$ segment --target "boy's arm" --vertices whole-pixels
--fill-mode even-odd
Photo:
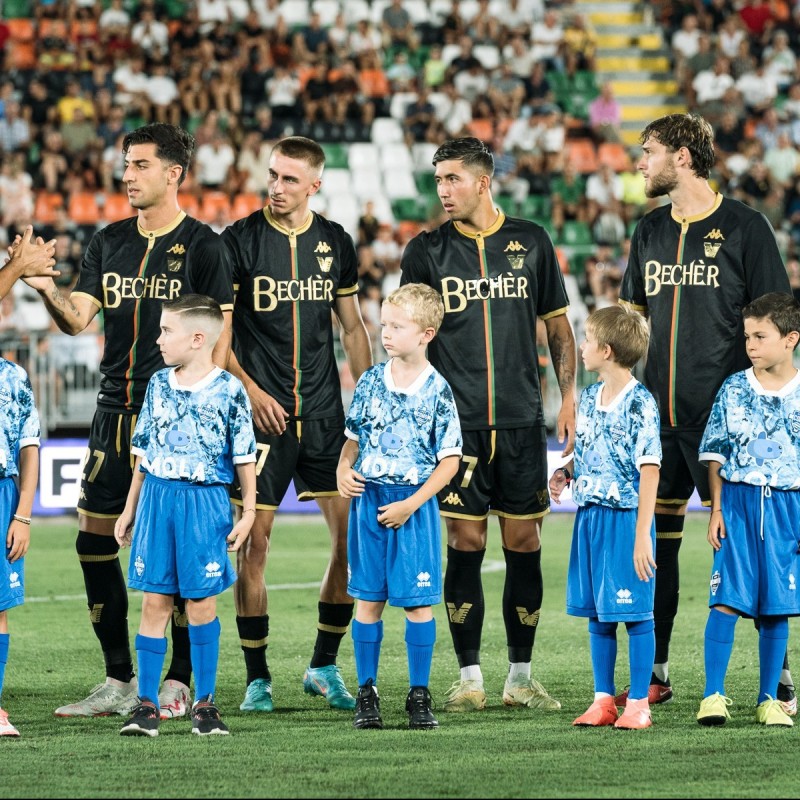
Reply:
[[[348,438],[343,446],[336,472],[338,492],[344,497],[350,498],[363,494],[365,480],[363,476],[352,469],[358,458],[359,452],[358,441]]]
[[[8,527],[6,545],[9,549],[8,558],[10,562],[16,561],[27,553],[30,541],[30,522],[33,503],[38,478],[39,466],[39,447],[34,445],[30,445],[21,449],[19,455],[19,498],[15,514]]]
[[[227,538],[228,550],[232,552],[238,551],[249,535],[256,516],[256,480],[255,461],[236,464],[236,471],[242,493],[242,500],[243,504],[240,518]]]
[[[640,475],[639,498],[633,559],[636,572],[640,580],[647,581],[654,576],[654,570],[657,566],[654,556],[651,535],[660,471],[659,465],[653,464],[644,464],[641,468]]]
[[[708,477],[711,500],[711,512],[708,530],[707,539],[715,551],[720,549],[722,539],[726,538],[725,526],[721,506],[721,496],[723,480],[720,474],[721,463],[717,461],[708,461]]]
[[[403,500],[379,507],[378,522],[388,527],[396,529],[402,526],[416,510],[433,497],[450,482],[457,473],[460,460],[460,454],[447,456],[441,459],[429,477],[414,494]]]
[[[124,510],[115,523],[114,530],[115,539],[122,548],[131,544],[132,530],[139,498],[144,480],[145,474],[140,468],[142,457],[137,455],[133,470],[133,474]]]

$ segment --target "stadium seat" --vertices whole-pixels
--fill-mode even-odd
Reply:
[[[490,145],[494,138],[494,123],[492,119],[486,118],[474,118],[466,126],[471,136],[473,136]]]
[[[517,203],[511,195],[505,194],[498,194],[493,196],[494,201],[507,216],[517,216],[518,212]]]
[[[30,18],[33,17],[33,5],[32,0],[4,0],[2,10],[4,19]]]
[[[17,70],[29,70],[34,68],[37,62],[36,51],[34,42],[9,40],[7,44],[7,64],[9,68]]]
[[[309,5],[307,0],[282,0],[278,6],[279,12],[290,31],[307,24],[309,20]]]
[[[11,40],[17,42],[31,42],[35,40],[36,36],[33,20],[28,18],[12,18],[6,20],[9,30]]]
[[[345,14],[345,20],[348,26],[355,26],[356,22],[362,19],[369,19],[370,15],[370,7],[367,0],[346,0],[343,4],[343,10]]]
[[[351,172],[347,167],[330,169],[327,168],[323,171],[321,191],[323,194],[336,196],[352,192],[352,185]]]
[[[380,163],[379,150],[377,146],[371,143],[357,142],[350,144],[348,152],[348,165],[352,171],[362,168],[373,169],[377,169]]]
[[[418,99],[417,92],[399,91],[392,94],[389,106],[389,112],[391,117],[401,123],[404,121],[407,109],[410,104]]]
[[[447,66],[460,54],[461,50],[461,46],[455,43],[445,44],[442,50],[442,60]]]
[[[416,184],[412,173],[404,166],[401,165],[384,169],[384,177],[383,184],[386,195],[391,199],[413,196],[417,191]]]
[[[56,211],[64,207],[64,197],[59,193],[52,193],[45,191],[39,191],[36,195],[34,210],[34,217],[37,224],[53,224],[56,220]]]
[[[336,16],[341,11],[341,6],[338,0],[314,0],[311,4],[312,11],[319,14],[322,26],[328,28],[334,24]]]
[[[530,219],[534,219],[549,218],[551,211],[550,197],[545,195],[529,195],[522,203],[520,207],[520,214],[523,218]]]
[[[591,139],[585,138],[576,138],[578,139],[566,140],[564,145],[566,160],[570,162],[578,173],[585,174],[595,172],[598,168],[598,162],[597,155],[594,143]]]
[[[352,188],[357,198],[363,202],[374,197],[379,196],[385,192],[385,188],[380,170],[372,168],[363,168],[352,171]]]
[[[199,217],[205,222],[210,223],[216,220],[220,212],[223,212],[224,216],[229,219],[231,211],[231,205],[229,196],[225,192],[217,191],[204,191],[201,198]]]
[[[492,44],[476,44],[473,48],[473,54],[481,63],[485,70],[493,70],[499,66],[501,62],[501,55],[497,46]]]
[[[73,192],[70,196],[67,208],[69,218],[74,223],[80,225],[95,225],[100,221],[101,215],[95,192]]]
[[[230,214],[233,221],[241,219],[263,208],[265,204],[260,195],[254,192],[243,192],[235,195],[231,204]]]
[[[403,7],[409,14],[414,25],[417,26],[425,24],[430,21],[430,16],[429,3],[424,0],[404,0]]]
[[[428,216],[425,204],[416,197],[409,197],[407,198],[397,198],[391,203],[394,216],[399,221],[415,221],[422,222],[426,221]]]
[[[194,195],[187,193],[179,193],[178,198],[179,207],[188,215],[199,219],[200,203]]]
[[[381,168],[385,170],[389,170],[401,168],[411,173],[413,172],[413,163],[411,154],[409,148],[403,141],[395,143],[388,143],[380,146],[380,160]]]
[[[415,172],[434,172],[434,167],[432,161],[438,146],[434,143],[423,142],[425,143],[416,143],[412,145],[412,156]]]
[[[391,117],[378,117],[372,123],[370,135],[371,141],[376,144],[382,145],[392,143],[402,143],[404,140],[403,129],[399,120]]]
[[[325,166],[326,170],[331,168],[338,169],[348,167],[347,147],[337,142],[322,142],[321,146],[325,154]]]
[[[414,176],[417,188],[420,193],[436,193],[437,189],[435,176],[433,172],[416,172]]]
[[[120,193],[110,193],[105,195],[104,202],[101,215],[104,220],[110,223],[131,217],[136,215],[136,212],[131,206],[126,194]]]
[[[563,224],[558,239],[559,243],[568,246],[589,246],[593,245],[593,239],[591,229],[587,223],[582,222],[575,220],[566,220]]]
[[[623,144],[615,142],[602,142],[597,148],[598,160],[600,164],[608,164],[614,171],[618,173],[626,171],[630,165],[630,159]]]
[[[49,37],[61,39],[62,41],[66,42],[68,38],[68,27],[66,21],[62,19],[47,17],[43,17],[39,20],[38,31],[38,38],[42,40]]]

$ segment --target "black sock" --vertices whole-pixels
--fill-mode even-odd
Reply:
[[[91,623],[102,648],[107,676],[123,682],[129,682],[134,674],[128,631],[128,600],[127,591],[118,556],[119,546],[113,536],[107,536],[79,531],[76,542],[76,548],[83,573]]]
[[[541,568],[541,550],[533,552],[518,552],[503,548],[506,565],[506,574],[503,597],[503,613],[506,629],[509,663],[530,663],[543,595],[543,586]]]
[[[246,617],[237,616],[236,621],[242,650],[244,654],[247,676],[247,686],[255,679],[262,679],[271,680],[271,675],[267,663],[266,653],[268,644],[269,615]]]
[[[353,603],[341,604],[326,603],[321,601],[318,604],[318,630],[310,667],[314,668],[323,667],[335,664],[340,644],[346,632],[353,615]]]
[[[682,538],[657,538],[655,555],[657,566],[657,577],[655,586],[654,615],[656,646],[654,664],[668,664],[670,642],[674,621],[678,610],[679,596],[679,561],[678,557]],[[656,515],[656,528],[659,533],[666,527],[669,533],[682,533],[684,516]]]
[[[447,564],[444,583],[444,596],[449,622],[449,626],[458,662],[461,668],[480,664],[480,647],[485,608],[480,569],[486,550],[474,552],[460,551],[448,546],[447,551]]]
[[[186,600],[179,595],[175,595],[171,625],[172,655],[170,664],[164,680],[175,680],[190,686],[192,668],[191,661],[191,652],[188,625],[188,619],[186,613]]]

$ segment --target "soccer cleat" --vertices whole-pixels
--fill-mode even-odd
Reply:
[[[0,707],[0,736],[19,737],[20,735],[18,731],[9,721],[7,712]]]
[[[795,716],[797,713],[797,698],[795,692],[794,686],[780,683],[778,685],[776,698],[781,704],[785,713],[790,716]]]
[[[380,713],[380,705],[378,693],[371,678],[364,685],[359,687],[353,724],[356,729],[383,729],[383,723]]]
[[[673,691],[671,686],[655,683],[650,683],[648,690],[648,695],[647,697],[649,705],[667,704],[673,700]],[[615,697],[615,704],[619,707],[625,708],[629,693],[629,687]]]
[[[482,681],[472,680],[460,680],[455,682],[445,694],[446,699],[442,711],[447,712],[464,712],[474,710],[481,710],[485,708],[486,696]]]
[[[190,702],[190,691],[188,686],[181,682],[173,679],[164,680],[158,699],[160,708],[160,717],[162,720],[181,717],[185,716]]]
[[[140,699],[140,703],[133,710],[129,719],[120,731],[120,735],[129,736],[143,736],[154,737],[158,736],[159,730],[160,717],[159,710],[154,703],[146,699]]]
[[[506,680],[503,693],[503,704],[510,706],[525,706],[532,708],[546,710],[557,710],[561,708],[560,702],[550,696],[541,684],[533,678],[520,677]]]
[[[353,710],[356,705],[356,700],[347,690],[337,664],[316,668],[308,667],[303,678],[304,693],[325,697],[330,707],[336,709]]]
[[[717,692],[705,698],[701,701],[700,708],[697,715],[697,720],[699,724],[706,726],[721,726],[731,717],[727,707],[732,706],[732,701],[728,697],[724,696]]]
[[[247,687],[245,697],[239,708],[242,711],[255,711],[272,712],[274,707],[273,703],[271,681],[263,678],[256,678]]]
[[[229,728],[222,722],[219,711],[214,704],[212,695],[207,695],[197,700],[192,707],[191,713],[192,725],[192,734],[203,736],[210,735],[229,735]]]
[[[432,700],[431,695],[427,687],[421,686],[411,687],[406,700],[406,710],[409,716],[409,729],[432,729],[437,728],[439,724],[432,712]]]
[[[768,726],[772,726],[793,727],[793,721],[784,711],[781,702],[768,696],[767,699],[760,703],[756,708],[755,716],[758,723]]]
[[[605,697],[604,698],[596,699],[584,713],[573,721],[573,726],[586,727],[599,727],[613,725],[617,720],[618,711],[612,697]]]
[[[113,714],[128,715],[139,703],[137,678],[133,677],[129,683],[121,682],[111,678],[107,678],[105,683],[95,686],[85,699],[76,703],[60,707],[55,710],[54,715],[60,717],[84,717],[107,716]]]
[[[651,727],[652,723],[651,714],[647,698],[643,698],[638,700],[628,699],[624,710],[614,724],[615,729],[630,730],[639,730]]]

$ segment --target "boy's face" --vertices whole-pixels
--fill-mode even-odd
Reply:
[[[767,370],[784,362],[791,363],[794,346],[797,340],[797,333],[790,333],[787,337],[782,336],[776,325],[769,318],[758,318],[746,317],[744,321],[744,330],[747,354],[754,367],[758,370]]]
[[[389,356],[401,358],[406,357],[424,348],[433,337],[433,328],[422,329],[418,323],[412,321],[404,309],[398,306],[384,302],[381,308],[381,338],[383,346]]]
[[[596,372],[601,368],[606,361],[607,349],[607,345],[600,346],[591,328],[587,327],[584,339],[580,346],[580,351],[584,366],[587,371]]]
[[[157,340],[162,356],[167,366],[174,366],[183,364],[193,348],[194,335],[185,325],[182,319],[182,315],[166,311],[162,311],[160,326],[161,333]]]

